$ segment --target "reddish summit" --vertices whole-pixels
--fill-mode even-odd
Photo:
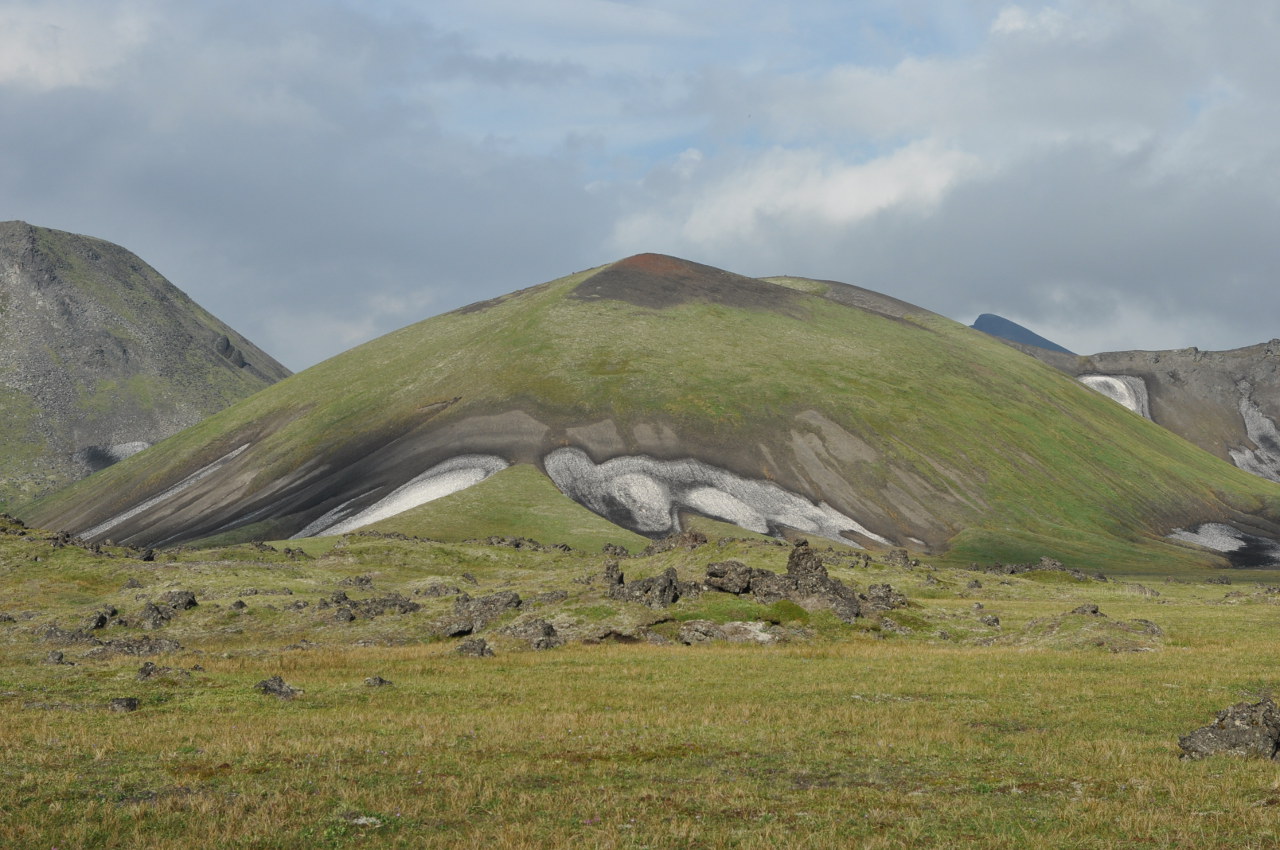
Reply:
[[[684,259],[656,253],[642,253],[618,261],[585,280],[574,291],[571,297],[583,300],[605,299],[622,301],[651,309],[663,309],[689,302],[711,302],[737,307],[793,313],[798,293],[784,287]]]

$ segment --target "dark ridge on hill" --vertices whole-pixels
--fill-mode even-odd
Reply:
[[[971,327],[995,337],[1069,355],[1074,353],[1019,324],[995,314],[984,313],[975,320]]]
[[[131,252],[106,241],[12,221],[0,223],[0,429],[0,504],[41,495],[114,463],[289,375],[288,371],[258,347],[208,313]]]

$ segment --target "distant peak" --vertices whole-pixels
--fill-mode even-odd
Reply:
[[[971,327],[992,336],[1013,342],[1067,354],[1075,353],[1039,335],[1022,325],[995,314],[984,313],[977,318]]]

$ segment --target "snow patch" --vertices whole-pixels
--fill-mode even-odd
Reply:
[[[90,538],[97,537],[128,520],[177,495],[212,474],[245,451],[251,444],[244,444],[221,458],[206,466],[169,488],[122,513],[81,533],[81,537]]]
[[[489,455],[461,455],[437,464],[399,487],[372,505],[347,518],[342,518],[343,511],[355,498],[330,511],[295,535],[294,539],[322,534],[341,534],[350,532],[467,488],[508,467],[509,463],[500,457]]]
[[[1203,523],[1192,530],[1176,529],[1167,537],[1197,545],[1219,552],[1226,553],[1236,551],[1245,545],[1245,537],[1243,532],[1229,525],[1221,523]]]
[[[1248,533],[1225,523],[1207,522],[1189,529],[1174,529],[1168,538],[1201,546],[1225,555],[1234,568],[1267,568],[1280,566],[1280,541]]]
[[[1147,419],[1151,420],[1148,390],[1144,380],[1139,377],[1124,375],[1115,376],[1109,375],[1081,375],[1077,380],[1086,386],[1107,397]]]
[[[662,461],[643,456],[620,456],[596,465],[584,452],[574,447],[555,450],[544,458],[544,468],[560,490],[589,509],[615,523],[651,537],[679,531],[679,510],[686,509],[760,533],[776,533],[780,525],[846,543],[851,542],[840,533],[850,531],[889,546],[891,542],[823,503],[815,504],[770,482],[743,478],[727,471],[692,459]]]
[[[1246,391],[1241,399],[1239,408],[1246,427],[1247,436],[1256,445],[1256,449],[1240,448],[1227,450],[1237,467],[1253,474],[1280,483],[1280,433],[1275,422],[1264,414]]]

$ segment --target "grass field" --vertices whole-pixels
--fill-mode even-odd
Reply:
[[[829,615],[706,593],[659,611],[610,599],[588,577],[601,570],[602,555],[359,535],[304,541],[309,558],[243,546],[161,553],[150,563],[111,548],[98,555],[10,527],[0,544],[0,645],[0,835],[14,848],[687,847],[1268,847],[1280,841],[1280,764],[1254,760],[1179,761],[1177,739],[1231,703],[1272,690],[1280,679],[1274,636],[1280,621],[1280,592],[1264,584],[1275,576],[1235,571],[1229,586],[1192,578],[1080,580],[1052,571],[1005,577],[946,567],[851,566],[846,552],[826,552],[832,574],[860,588],[887,580],[908,596],[911,606],[845,625]],[[184,648],[148,659],[99,653],[91,644],[42,639],[51,622],[70,632],[107,604],[129,619],[146,603],[176,589],[193,590],[200,603],[157,630],[113,625],[90,633],[98,640],[171,637]],[[770,646],[584,643],[582,637],[696,619],[768,617],[790,631],[791,641]],[[474,596],[514,588],[529,602],[485,630],[496,657],[464,658],[434,628],[454,601],[415,593],[438,584],[458,585]],[[788,549],[755,539],[716,541],[621,561],[629,580],[673,567],[688,580],[725,557],[781,572]],[[354,599],[396,592],[423,604],[421,611],[338,622],[318,602],[341,588]],[[537,653],[498,629],[535,613],[577,639]],[[1118,653],[1117,622],[1154,621],[1163,633]],[[254,684],[276,674],[305,693],[290,702],[257,693]],[[174,670],[146,682],[135,679],[144,659]],[[139,710],[117,714],[105,706],[119,696],[139,699]],[[1096,603],[1107,617],[1066,614],[1082,603]],[[75,665],[42,663],[52,649]],[[532,600],[557,591],[565,598],[540,606]],[[370,688],[371,675],[394,683]]]

